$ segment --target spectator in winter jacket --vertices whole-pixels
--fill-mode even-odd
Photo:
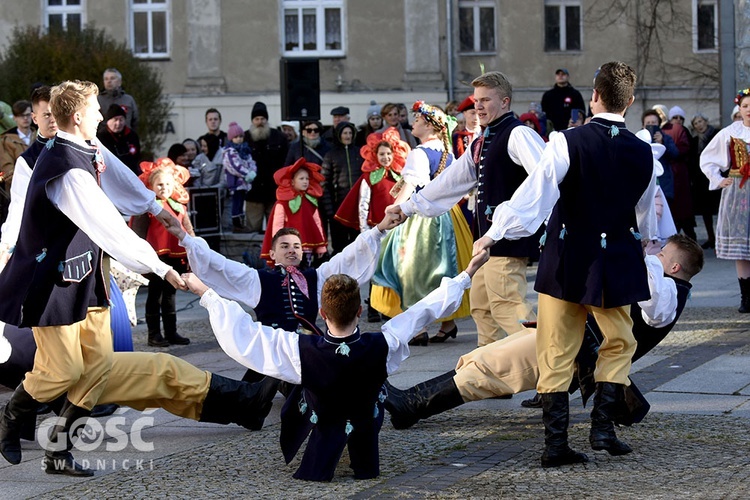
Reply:
[[[324,177],[323,194],[321,201],[321,210],[324,218],[329,220],[333,251],[338,253],[356,238],[359,233],[356,229],[350,228],[333,219],[334,215],[354,184],[361,175],[361,168],[363,160],[358,149],[355,145],[356,129],[355,125],[349,122],[340,122],[334,130],[334,146],[325,156],[322,165],[322,173]]]

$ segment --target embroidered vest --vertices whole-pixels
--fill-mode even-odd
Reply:
[[[541,254],[535,290],[566,301],[608,308],[627,305],[649,298],[646,270],[635,215],[635,206],[649,184],[653,168],[653,162],[648,145],[626,129],[623,123],[594,119],[589,125],[561,132],[567,139],[570,161],[569,170],[559,186],[560,197],[551,214],[546,231],[545,245]]]
[[[307,330],[317,332],[315,325],[318,312],[317,283],[318,277],[315,269],[308,268],[301,271],[307,281],[309,298],[304,296],[291,278],[288,286],[281,286],[286,273],[280,265],[272,269],[264,269],[257,271],[262,290],[260,299],[254,310],[256,314],[258,321],[265,325],[290,331],[298,331],[300,326]]]
[[[497,206],[510,199],[516,190],[527,177],[526,169],[512,161],[508,153],[508,144],[511,132],[515,127],[524,126],[512,113],[507,113],[488,126],[484,140],[474,142],[473,152],[478,159],[476,172],[477,180],[477,197],[472,227],[474,239],[478,239],[485,234],[492,224],[492,215]],[[541,228],[535,235],[517,240],[500,240],[490,248],[490,256],[519,257],[539,257],[539,239],[542,233]]]
[[[343,340],[329,336],[300,336],[299,342],[302,382],[288,398],[282,410],[281,446],[287,463],[293,458],[306,438],[311,435],[300,466],[294,476],[298,479],[326,481],[331,479],[344,446],[348,445],[351,462],[356,478],[376,477],[379,472],[377,437],[383,420],[382,402],[385,398],[381,388],[387,376],[386,368],[388,345],[381,333],[356,333]],[[342,340],[348,348],[347,355],[341,352]]]
[[[88,306],[108,306],[108,274],[100,248],[69,219],[52,204],[46,193],[46,184],[76,167],[96,177],[94,166],[94,150],[57,137],[40,154],[29,185],[21,229],[14,253],[3,273],[0,274],[0,320],[19,326],[44,326],[69,325],[85,319]]]

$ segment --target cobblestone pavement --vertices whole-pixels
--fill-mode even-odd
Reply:
[[[542,445],[540,417],[530,410],[498,411],[474,409],[440,415],[408,431],[396,431],[386,424],[381,435],[381,477],[373,480],[354,481],[349,473],[347,456],[343,457],[332,484],[322,484],[296,481],[290,478],[298,462],[285,465],[278,450],[278,425],[254,433],[243,432],[191,450],[154,461],[151,470],[112,473],[84,482],[75,482],[40,498],[95,498],[115,491],[115,496],[162,498],[225,497],[232,495],[261,498],[529,498],[553,495],[558,498],[629,498],[643,496],[650,498],[746,498],[750,489],[750,459],[747,452],[750,442],[747,419],[717,416],[692,416],[652,415],[640,426],[619,431],[620,437],[634,447],[635,453],[624,457],[611,457],[604,452],[589,452],[589,464],[542,470],[538,463]],[[584,422],[572,425],[570,433],[571,446],[583,451],[587,449],[588,424]]]
[[[157,449],[151,454],[128,449],[116,452],[75,453],[78,459],[104,460],[94,479],[53,478],[39,471],[40,449],[32,443],[24,448],[25,463],[14,467],[0,460],[0,498],[230,498],[517,498],[697,498],[750,498],[750,322],[736,311],[735,296],[706,307],[705,303],[720,287],[707,288],[704,284],[672,333],[655,350],[634,365],[633,379],[652,404],[652,411],[641,424],[618,430],[618,436],[634,448],[633,454],[616,458],[588,447],[588,412],[575,396],[571,401],[570,446],[589,455],[590,463],[543,470],[538,463],[544,443],[540,412],[519,407],[526,394],[507,400],[490,400],[468,404],[421,422],[407,431],[396,431],[386,419],[381,435],[381,476],[374,480],[354,481],[344,453],[333,482],[324,484],[296,481],[291,477],[299,462],[285,464],[278,445],[281,396],[277,396],[272,413],[262,431],[250,432],[238,427],[203,424],[173,417],[160,409],[153,413],[158,423],[147,434]],[[179,332],[192,339],[192,344],[165,349],[203,368],[237,378],[244,370],[220,352],[201,307],[183,296]],[[394,384],[402,388],[452,368],[459,355],[472,349],[475,330],[470,320],[461,320],[458,338],[440,345],[413,349],[412,356],[393,377]],[[144,324],[134,329],[135,350],[166,351],[147,347]],[[142,468],[123,469],[124,459],[143,459]],[[737,288],[728,264],[718,269],[730,277],[723,281]],[[124,414],[131,420],[142,414],[131,410]],[[377,324],[365,324],[364,329],[377,329]],[[8,393],[0,393],[0,401],[7,399]]]

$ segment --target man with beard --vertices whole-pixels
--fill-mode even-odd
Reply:
[[[132,171],[137,175],[140,175],[141,171],[139,164],[141,159],[141,150],[139,137],[131,128],[126,125],[126,113],[124,109],[117,104],[111,104],[107,110],[104,117],[105,121],[100,124],[97,134],[98,140]]]
[[[268,126],[268,113],[266,105],[262,102],[255,102],[251,114],[252,125],[245,133],[245,141],[251,146],[252,154],[257,166],[257,175],[253,183],[253,187],[248,193],[246,199],[246,225],[250,230],[259,232],[263,230],[263,218],[268,216],[275,201],[276,186],[272,175],[283,166],[289,147],[286,137],[282,132]]]

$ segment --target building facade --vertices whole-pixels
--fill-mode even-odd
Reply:
[[[654,0],[294,0],[34,0],[22,2],[4,2],[0,15],[0,33],[10,33],[15,24],[77,29],[90,23],[129,45],[134,53],[160,70],[165,90],[174,104],[166,144],[204,133],[204,110],[216,106],[223,114],[223,129],[233,120],[247,128],[253,103],[259,100],[268,104],[271,124],[278,124],[281,117],[279,61],[283,58],[314,58],[319,60],[322,122],[330,123],[329,109],[342,104],[350,107],[352,121],[363,124],[370,101],[410,103],[419,98],[442,106],[451,96],[459,101],[472,92],[469,82],[484,70],[502,70],[514,85],[513,110],[522,114],[553,85],[556,68],[568,68],[571,82],[588,100],[595,71],[602,62],[618,59],[629,63],[640,73],[637,101],[627,121],[631,128],[639,127],[641,110],[654,104],[680,105],[690,117],[700,110],[717,125],[719,120],[718,36],[719,0],[676,0],[659,2],[660,9],[653,9]],[[735,0],[740,18],[747,9],[746,0]],[[123,74],[125,91],[132,84]]]

